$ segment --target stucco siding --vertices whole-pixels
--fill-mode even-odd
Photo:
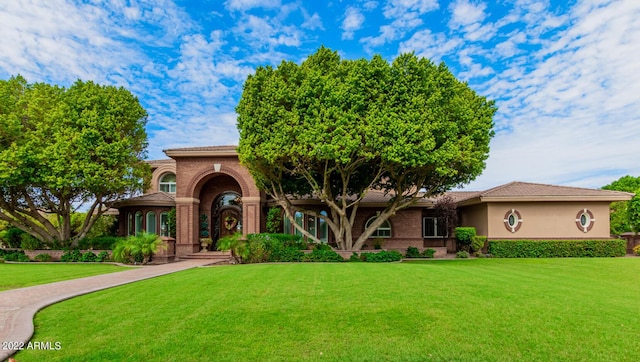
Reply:
[[[488,236],[489,231],[488,228],[488,213],[486,204],[481,204],[464,207],[462,210],[461,208],[460,216],[459,225],[467,227],[475,227],[477,235]]]
[[[488,238],[507,239],[542,239],[577,238],[592,239],[609,238],[609,202],[507,202],[503,203],[487,203],[487,222]],[[594,222],[592,227],[587,233],[576,226],[576,217],[579,212],[585,209],[589,210],[593,215]],[[518,230],[513,232],[505,226],[505,215],[512,210],[516,210],[520,215],[522,221]]]

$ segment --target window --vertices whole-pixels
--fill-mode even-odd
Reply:
[[[166,237],[170,237],[170,232],[168,220],[169,215],[168,212],[162,212],[160,215],[160,236]]]
[[[303,227],[303,223],[304,221],[303,216],[305,215],[301,212],[296,212],[294,215],[295,223],[301,227]],[[302,236],[303,235],[298,229],[294,229],[294,234]]]
[[[390,220],[385,220],[373,233],[371,236],[373,238],[390,238],[391,236],[391,225],[389,221]],[[369,218],[367,222],[366,223],[365,228],[366,230],[377,217],[375,216],[370,218]]]
[[[136,235],[142,232],[143,230],[143,216],[141,211],[137,211],[135,214],[135,233]]]
[[[127,235],[132,235],[133,233],[133,216],[131,212],[130,211],[127,215]]]
[[[315,236],[320,241],[324,243],[328,243],[328,223],[322,218],[300,212],[296,212],[294,215],[295,222],[302,227],[310,234]],[[294,227],[286,216],[283,216],[283,231],[287,234],[304,235]],[[321,211],[320,214],[324,216],[328,216],[327,211]]]
[[[176,175],[172,173],[168,173],[163,175],[160,179],[159,184],[160,191],[170,193],[175,193],[176,191]]]
[[[513,233],[517,232],[520,228],[523,221],[523,220],[520,214],[517,210],[513,209],[512,209],[506,213],[503,221],[506,228]]]
[[[441,238],[446,236],[446,226],[439,222],[439,219],[435,217],[423,217],[423,238]]]
[[[146,217],[146,229],[147,233],[159,234],[158,233],[156,227],[156,213],[152,211],[148,211]]]
[[[578,228],[585,233],[591,230],[595,221],[595,219],[591,211],[585,208],[585,209],[579,211],[576,217],[576,224]]]
[[[321,242],[326,243],[328,242],[328,225],[325,219],[321,218],[318,218],[318,232],[317,237]],[[328,216],[327,212],[325,211],[321,211],[320,214],[324,216]]]

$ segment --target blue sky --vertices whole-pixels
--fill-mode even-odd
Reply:
[[[486,171],[466,189],[484,189],[515,180],[598,188],[624,175],[640,175],[640,0],[545,1],[541,0],[478,1],[470,0],[447,1],[427,0],[331,1],[296,0],[120,1],[25,0],[0,2],[0,79],[22,73],[31,83],[40,81],[67,86],[79,79],[126,87],[134,93],[148,111],[149,159],[166,158],[162,149],[193,146],[238,144],[234,109],[241,95],[243,81],[259,65],[278,65],[283,59],[300,62],[322,45],[338,51],[344,58],[369,58],[378,53],[391,62],[399,53],[412,52],[439,62],[444,61],[458,78],[466,81],[480,94],[496,100],[499,110],[495,118],[495,133]]]

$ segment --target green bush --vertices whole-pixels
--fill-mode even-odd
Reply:
[[[38,262],[51,262],[52,258],[51,255],[42,253],[44,254],[39,254],[34,257],[34,260]]]
[[[426,249],[422,252],[422,256],[426,258],[434,258],[434,253],[435,255],[436,250],[429,248],[430,249]]]
[[[26,234],[23,230],[11,226],[2,232],[2,240],[5,245],[10,248],[19,248],[22,241],[21,235]]]
[[[78,242],[78,248],[82,250],[112,250],[116,243],[124,238],[123,237],[105,236],[100,236],[102,237],[86,238],[83,239]]]
[[[345,260],[339,254],[332,250],[326,250],[314,249],[312,252],[303,256],[302,261],[307,262],[342,262]]]
[[[463,250],[456,253],[456,258],[469,258],[470,256],[469,252]]]
[[[83,254],[82,253],[81,262],[95,262],[97,258],[96,254],[90,251],[88,251]]]
[[[407,248],[406,257],[409,258],[420,258],[421,256],[419,249],[416,247],[411,246]]]
[[[473,251],[474,252],[481,251],[485,245],[487,240],[487,236],[473,236],[472,239],[470,246],[472,252]]]
[[[21,251],[5,251],[3,257],[5,261],[22,262],[30,262],[30,261],[29,257],[24,253],[24,251],[19,250]]]
[[[362,262],[363,260],[359,257],[358,253],[354,252],[353,252],[348,261],[351,262]]]
[[[146,264],[151,261],[152,256],[162,247],[162,240],[157,235],[144,232],[134,236],[130,236],[117,242],[114,247],[112,256],[115,261],[126,263],[139,263]]]
[[[456,227],[455,230],[456,241],[460,244],[466,245],[470,245],[476,235],[476,231],[474,227]]]
[[[20,237],[21,239],[20,248],[26,250],[33,250],[42,249],[42,242],[31,235],[26,233],[23,233]]]
[[[271,262],[297,262],[302,261],[304,254],[301,250],[306,250],[308,246],[299,235],[264,233],[247,235],[248,252],[241,261],[248,263]],[[318,243],[314,248],[322,250],[325,247]]]
[[[110,258],[110,256],[108,252],[106,251],[102,251],[97,255],[96,260],[97,262],[101,262],[108,261]]]
[[[75,250],[69,250],[64,253],[61,257],[60,261],[63,262],[80,262],[82,258],[82,254],[81,253],[78,249],[73,249]]]
[[[495,257],[506,258],[539,258],[562,257],[617,257],[626,255],[626,241],[622,239],[609,239],[605,240],[491,240],[488,244],[488,253]]]
[[[367,253],[369,252],[361,253],[360,256],[361,260],[367,262],[393,262],[402,260],[403,256],[400,252],[393,250],[391,251],[382,251],[375,253]]]

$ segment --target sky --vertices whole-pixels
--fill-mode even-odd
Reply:
[[[465,81],[479,94],[496,101],[495,132],[485,172],[464,189],[481,190],[512,181],[519,181],[598,188],[626,175],[640,176],[640,0],[501,0],[497,1],[379,0],[328,1],[310,0],[254,0],[146,1],[0,0],[0,80],[19,74],[29,81],[69,86],[78,79],[125,87],[135,94],[148,112],[149,159],[167,158],[161,150],[180,147],[238,144],[235,108],[241,96],[243,82],[258,66],[277,65],[284,60],[300,63],[322,45],[336,51],[345,59],[371,58],[377,53],[390,62],[400,54],[410,52],[438,63],[444,62],[458,79]]]

